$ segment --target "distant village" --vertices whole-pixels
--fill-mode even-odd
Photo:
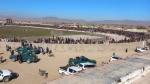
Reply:
[[[29,26],[42,26],[47,27],[45,26],[49,27],[50,26],[60,28],[66,28],[64,27],[69,28],[99,28],[106,29],[121,30],[125,31],[140,32],[145,32],[149,31],[150,25],[142,25],[138,24],[140,25],[123,24],[105,24],[89,23],[82,23],[78,22],[80,23],[74,22],[57,22],[53,21],[55,22],[42,21],[38,21],[22,20],[14,20],[10,18],[5,18],[7,19],[0,20],[0,24],[1,26],[8,25],[21,25],[26,26],[24,25]],[[148,31],[143,30],[145,29]],[[137,30],[140,29],[139,31]]]

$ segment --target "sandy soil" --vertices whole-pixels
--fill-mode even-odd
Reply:
[[[90,32],[82,31],[76,30],[72,30],[62,29],[58,29],[46,27],[41,27],[27,26],[19,26],[22,27],[26,27],[37,28],[46,29],[59,30],[64,31],[68,31],[81,32],[92,34],[97,35],[102,35],[107,36],[117,41],[122,40],[126,38],[129,39],[128,37],[121,35],[111,34],[107,33],[95,32],[94,33]]]
[[[65,36],[59,36],[65,38],[69,38],[77,40],[80,40],[81,38],[84,39],[99,39],[103,37],[96,36],[84,35],[69,35]]]
[[[112,34],[106,33],[102,33],[96,32],[96,34],[98,34],[102,35],[107,36],[115,40],[116,41],[123,40],[126,39],[124,38],[129,39],[128,37],[122,35]]]
[[[149,81],[150,75],[150,73],[147,74],[134,82],[132,83],[135,84],[150,84],[150,79]]]
[[[96,44],[87,45],[81,44],[74,44],[76,45],[62,44],[63,45],[56,44],[50,45],[52,44],[34,44],[45,47],[49,46],[48,47],[53,50],[54,57],[49,57],[46,55],[39,55],[39,57],[41,60],[37,63],[30,64],[24,63],[20,64],[17,62],[11,62],[9,59],[9,57],[10,53],[5,51],[5,43],[0,42],[0,53],[3,53],[4,58],[8,59],[5,63],[1,64],[0,65],[0,69],[10,69],[18,73],[19,73],[19,77],[17,79],[13,80],[6,84],[43,84],[47,81],[55,80],[56,79],[60,77],[61,77],[58,73],[58,68],[67,64],[69,58],[83,55],[89,58],[97,60],[98,65],[99,65],[103,62],[108,62],[113,52],[114,52],[119,56],[124,57],[129,56],[133,54],[137,54],[134,51],[134,49],[138,46],[142,44],[140,43],[132,43],[126,44],[128,43],[118,44],[100,44],[102,45]],[[41,77],[38,73],[39,68],[42,69],[46,70],[48,73],[48,78],[44,79],[46,78]],[[19,43],[6,43],[9,45],[13,46],[13,48],[15,48],[21,44]],[[128,48],[128,53],[125,53],[125,49]]]

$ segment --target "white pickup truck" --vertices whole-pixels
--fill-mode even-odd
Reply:
[[[136,48],[135,51],[138,52],[144,52],[148,50],[148,48],[146,47],[144,48]]]
[[[122,60],[123,58],[115,56],[112,56],[110,60],[108,61],[112,62],[110,61]]]
[[[81,67],[71,66],[66,66],[64,67],[60,67],[59,70],[59,74],[65,75],[69,75],[74,74],[83,70],[82,69]]]
[[[7,82],[11,80],[13,78],[15,78],[19,75],[15,73],[10,70],[0,70],[0,81]]]

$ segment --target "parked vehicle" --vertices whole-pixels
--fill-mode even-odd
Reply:
[[[0,70],[0,81],[7,82],[14,78],[17,78],[18,76],[18,74],[13,72],[14,71],[8,70]]]
[[[110,60],[110,61],[121,60],[122,58],[121,57],[113,56],[112,56]]]
[[[14,54],[10,56],[10,59],[13,61],[19,61],[20,63],[25,62],[29,63],[36,62],[39,60],[37,56],[36,57],[36,52],[34,48],[33,50],[33,48],[29,46],[30,45],[26,43],[22,43],[22,46],[17,48],[16,51],[18,54]]]
[[[135,52],[144,52],[148,50],[148,48],[146,47],[142,48],[137,48],[136,47]]]
[[[15,61],[19,61],[20,63],[24,62],[31,63],[39,61],[38,60],[37,56],[36,55],[28,54],[22,54],[20,55],[11,55],[10,58],[11,60],[15,62]]]
[[[64,67],[60,67],[59,70],[59,74],[65,75],[69,75],[74,74],[78,72],[82,71],[82,68],[75,66],[66,66]]]
[[[75,59],[71,58],[69,60],[69,65],[74,66],[78,65],[82,63],[89,64],[90,63],[96,65],[96,60],[89,59],[84,56],[79,56],[81,57],[76,57]]]

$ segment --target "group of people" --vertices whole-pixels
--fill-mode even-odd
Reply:
[[[128,37],[121,40],[117,41],[114,39],[113,38],[109,39],[104,40],[96,39],[82,39],[84,38],[76,39],[70,38],[56,37],[54,36],[50,38],[37,38],[39,39],[32,41],[35,43],[43,43],[58,44],[102,44],[107,40],[110,42],[108,43],[118,43],[133,42],[141,41],[145,40],[150,39],[150,34],[147,34],[143,32],[134,32],[119,30],[108,29],[96,28],[70,28],[62,27],[61,29],[75,30],[82,31],[86,31],[96,33],[94,32],[106,33],[113,34],[122,35],[126,37]],[[21,39],[18,39],[14,37],[15,38],[9,39],[6,40],[9,42],[21,42]],[[0,40],[1,42],[1,38]],[[127,39],[128,38],[130,39]]]
[[[150,34],[147,34],[143,32],[134,32],[119,30],[108,29],[98,28],[69,28],[63,27],[63,29],[66,29],[71,30],[69,29],[73,30],[84,31],[88,32],[86,31],[90,32],[94,32],[92,33],[96,32],[105,33],[113,34],[122,35],[127,37],[130,39],[126,39],[126,37],[124,40],[116,41],[113,40],[113,43],[117,43],[120,42],[118,43],[123,42],[132,42],[141,41],[145,40],[150,39]]]
[[[103,41],[99,39],[81,39],[83,38],[78,39],[68,38],[58,37],[54,37],[54,36],[51,38],[40,38],[36,40],[32,41],[35,43],[41,43],[45,42],[43,43],[57,44],[103,44]]]

